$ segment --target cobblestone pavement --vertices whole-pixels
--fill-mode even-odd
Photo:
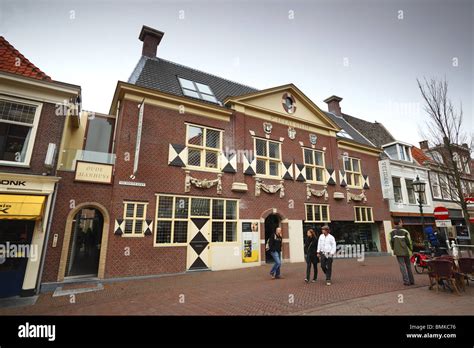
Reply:
[[[455,314],[463,312],[459,307],[460,300],[469,304],[462,306],[472,314],[472,292],[470,288],[460,296],[442,291],[438,293],[427,290],[428,280],[427,275],[415,275],[416,285],[408,287],[403,285],[396,259],[389,257],[371,257],[362,262],[351,259],[336,259],[333,265],[333,286],[326,286],[320,269],[318,282],[306,284],[303,279],[305,274],[305,263],[283,264],[282,269],[283,279],[273,280],[269,275],[270,265],[252,268],[226,271],[190,273],[150,279],[104,283],[104,290],[75,294],[75,303],[71,304],[69,296],[52,297],[52,293],[41,294],[35,305],[13,308],[0,308],[0,315],[276,315],[299,314],[403,314],[403,308],[410,308],[409,314]],[[435,302],[437,306],[445,302],[444,313],[433,313],[433,303],[423,300],[428,298]],[[404,304],[398,303],[398,294],[405,294]]]

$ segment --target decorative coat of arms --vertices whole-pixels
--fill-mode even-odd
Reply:
[[[293,127],[289,127],[288,130],[288,137],[292,140],[294,140],[296,136],[296,131]]]
[[[270,123],[265,122],[264,124],[263,122],[263,128],[265,133],[267,134],[271,134],[272,128],[272,124]]]
[[[309,137],[310,143],[313,145],[315,145],[317,141],[317,135],[315,134],[310,134]]]

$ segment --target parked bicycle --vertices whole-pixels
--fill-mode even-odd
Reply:
[[[428,268],[428,266],[427,261],[432,259],[434,256],[435,252],[435,248],[431,247],[430,248],[425,250],[421,250],[418,252],[414,252],[410,259],[410,260],[413,265],[416,272],[416,273],[421,274],[427,272]]]

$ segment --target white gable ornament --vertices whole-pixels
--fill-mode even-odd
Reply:
[[[315,145],[317,141],[317,135],[315,134],[310,134],[309,137],[310,143],[313,145]]]
[[[271,134],[272,130],[272,124],[270,123],[265,122],[264,124],[263,122],[263,128],[265,133],[267,134]]]
[[[296,136],[296,131],[293,127],[289,127],[288,130],[288,137],[292,140],[294,140]]]

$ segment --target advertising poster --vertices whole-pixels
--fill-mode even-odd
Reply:
[[[243,242],[242,251],[242,261],[245,263],[258,262],[259,258],[259,221],[247,221],[242,223],[242,244]]]

